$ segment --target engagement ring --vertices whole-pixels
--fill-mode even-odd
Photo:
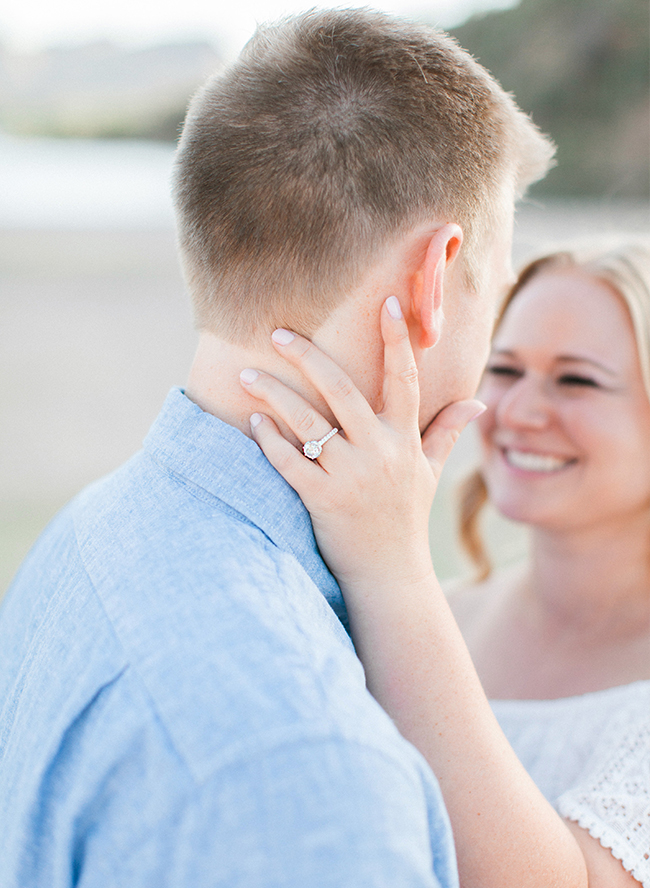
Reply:
[[[321,439],[317,441],[313,440],[306,442],[303,446],[303,454],[309,459],[314,460],[318,458],[322,452],[323,446],[326,442],[338,432],[338,428],[333,428],[330,432]]]

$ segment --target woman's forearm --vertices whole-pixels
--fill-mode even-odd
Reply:
[[[369,690],[393,719],[401,733],[421,751],[438,777],[453,827],[462,888],[588,888],[586,860],[570,830],[546,800],[521,765],[497,723],[440,586],[432,571],[397,585],[383,577],[364,577],[363,581],[343,589],[357,651],[365,667]]]
[[[357,649],[366,668],[369,688],[407,738],[423,752],[439,778],[454,828],[463,888],[597,888],[591,877],[589,851],[580,850],[574,836],[541,795],[516,758],[492,714],[466,648],[434,575],[428,548],[428,517],[443,465],[461,431],[482,406],[473,400],[451,403],[437,415],[421,439],[419,425],[420,395],[409,327],[401,313],[392,313],[388,299],[381,312],[385,373],[382,411],[375,414],[348,376],[313,344],[296,335],[277,347],[323,397],[341,430],[322,453],[322,464],[313,464],[279,433],[275,423],[257,414],[252,433],[273,465],[297,491],[309,511],[320,551],[341,585],[347,604]],[[319,439],[333,428],[307,401],[274,378],[257,371],[253,382],[242,381],[251,395],[268,404],[299,440]],[[620,888],[618,879],[606,888]]]

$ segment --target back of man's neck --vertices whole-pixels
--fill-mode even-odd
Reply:
[[[260,405],[244,391],[239,381],[239,373],[246,367],[255,367],[261,364],[260,358],[255,351],[223,341],[209,332],[201,331],[196,352],[185,389],[186,396],[204,411],[237,428],[250,437],[249,417]]]
[[[269,373],[301,393],[325,415],[330,414],[328,409],[293,368],[276,353],[269,341],[268,349],[252,349],[226,342],[207,332],[201,332],[197,349],[185,389],[185,394],[204,411],[231,425],[251,438],[250,417],[255,411],[272,416],[285,436],[294,443],[298,443],[281,419],[271,411],[268,404],[255,398],[245,390],[240,381],[240,371],[249,368]]]

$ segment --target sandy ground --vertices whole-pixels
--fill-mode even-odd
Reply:
[[[170,386],[184,382],[195,344],[189,308],[177,264],[172,231],[165,229],[154,231],[0,231],[0,548],[0,595],[37,534],[57,509],[85,484],[114,468],[138,449]],[[515,259],[520,262],[547,241],[619,230],[649,231],[650,215],[647,206],[594,203],[575,205],[553,202],[543,206],[527,206],[519,212],[515,236]],[[446,471],[447,478],[434,517],[432,539],[441,574],[450,575],[460,567],[449,513],[453,483],[473,459],[474,441],[464,435]],[[505,525],[496,531],[504,560],[520,550],[522,537]]]

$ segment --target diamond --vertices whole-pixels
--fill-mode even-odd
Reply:
[[[321,454],[322,450],[322,445],[317,441],[309,441],[304,444],[303,448],[303,452],[306,457],[313,460],[317,458]]]

